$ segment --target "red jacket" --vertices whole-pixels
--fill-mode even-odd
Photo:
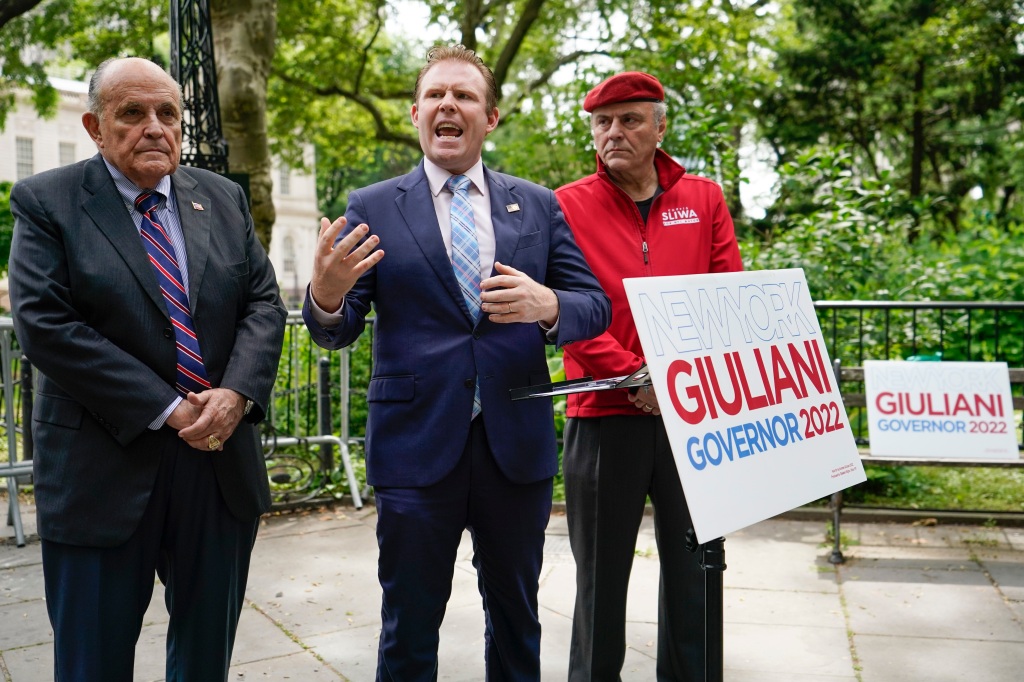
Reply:
[[[659,148],[654,160],[662,193],[653,200],[646,226],[634,201],[610,180],[599,157],[598,172],[557,189],[556,196],[583,254],[612,302],[612,323],[606,332],[591,340],[579,341],[564,347],[564,364],[568,380],[588,376],[603,378],[629,374],[643,365],[643,353],[622,282],[623,278],[741,271],[742,264],[732,221],[719,186],[709,179],[687,174],[685,169]],[[591,417],[644,414],[628,401],[625,390],[612,390],[568,395],[567,417]]]

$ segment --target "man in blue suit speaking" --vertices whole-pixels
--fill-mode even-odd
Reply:
[[[550,401],[510,401],[509,389],[549,381],[544,343],[565,344],[601,334],[610,322],[610,304],[577,246],[551,190],[484,168],[480,156],[485,138],[499,123],[494,75],[472,50],[458,46],[432,48],[417,79],[411,115],[425,158],[412,173],[353,192],[344,219],[323,220],[303,316],[316,343],[335,350],[356,341],[372,303],[376,316],[366,444],[368,480],[375,488],[380,579],[383,597],[377,680],[436,680],[439,629],[450,593],[456,554],[463,529],[470,529],[486,619],[485,654],[488,680],[539,680],[540,637],[537,594],[545,530],[551,509],[552,479],[558,466]]]

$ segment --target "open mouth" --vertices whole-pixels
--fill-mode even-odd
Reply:
[[[461,137],[463,133],[462,129],[454,124],[450,123],[440,123],[435,129],[435,135],[440,138],[445,139],[455,139]]]

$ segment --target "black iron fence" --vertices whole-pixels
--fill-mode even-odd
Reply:
[[[821,328],[828,344],[831,357],[842,359],[845,364],[862,364],[863,360],[918,359],[940,359],[950,361],[1005,361],[1011,366],[1024,366],[1024,302],[894,302],[837,301],[815,303]]]
[[[1012,368],[1024,367],[1024,302],[896,302],[836,301],[815,303],[820,325],[832,359],[838,359],[846,366],[861,366],[865,360],[975,361],[1002,361]],[[849,407],[847,413],[858,442],[865,443],[867,419],[865,407]],[[845,393],[864,393],[863,381],[842,382],[841,388]],[[1012,386],[1015,395],[1021,395],[1021,386]]]

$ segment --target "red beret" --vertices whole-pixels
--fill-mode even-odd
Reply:
[[[652,75],[641,72],[623,72],[607,79],[591,90],[586,97],[583,104],[583,109],[589,113],[602,106],[623,102],[636,101],[643,101],[660,102],[664,101],[664,90],[659,81]]]

